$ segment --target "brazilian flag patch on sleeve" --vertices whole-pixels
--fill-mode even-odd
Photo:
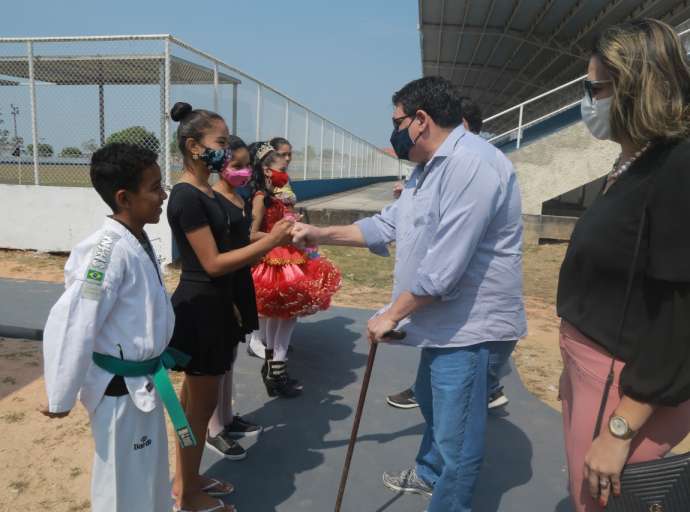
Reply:
[[[102,287],[111,258],[112,251],[116,243],[121,237],[115,233],[109,232],[105,232],[96,246],[83,283],[81,293],[82,297],[93,300],[99,300],[101,296]]]
[[[105,275],[104,272],[92,269],[88,269],[86,279],[93,282],[102,283]]]

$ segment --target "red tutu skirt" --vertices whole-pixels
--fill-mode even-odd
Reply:
[[[341,286],[341,273],[331,262],[314,251],[305,252],[291,246],[273,248],[252,270],[258,311],[261,316],[286,319],[313,314],[330,306],[332,296]]]

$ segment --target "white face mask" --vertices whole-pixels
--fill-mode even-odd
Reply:
[[[605,98],[592,100],[586,93],[581,103],[581,113],[583,121],[593,136],[598,139],[603,140],[611,139],[610,114],[612,96]]]

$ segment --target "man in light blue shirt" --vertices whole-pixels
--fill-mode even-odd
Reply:
[[[427,425],[415,466],[398,474],[384,474],[384,484],[395,490],[432,495],[428,512],[470,512],[472,496],[483,458],[487,412],[487,378],[489,354],[527,334],[522,293],[522,232],[520,198],[515,172],[509,160],[498,149],[462,128],[461,95],[449,81],[439,77],[426,77],[407,84],[392,97],[394,103],[392,144],[398,156],[418,163],[398,200],[379,214],[351,225],[320,228],[299,224],[294,228],[295,242],[369,247],[376,254],[387,255],[389,242],[397,244],[392,302],[369,321],[368,335],[371,342],[389,341],[383,336],[395,328],[407,332],[404,343],[423,349],[414,390]]]

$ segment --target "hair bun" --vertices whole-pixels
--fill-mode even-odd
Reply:
[[[185,117],[191,113],[193,109],[189,103],[183,102],[176,102],[171,111],[171,116],[172,120],[178,122],[182,121]]]

